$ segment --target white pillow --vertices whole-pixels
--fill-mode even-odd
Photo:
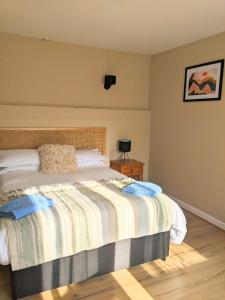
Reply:
[[[37,149],[15,149],[11,150],[0,150],[0,168],[5,166],[5,170],[0,170],[0,174],[12,171],[21,171],[25,170],[34,171],[39,171],[40,167],[40,160],[39,153]],[[90,150],[75,150],[75,154],[77,161],[78,168],[87,167],[109,166],[109,158],[101,154],[101,152],[96,149],[92,149]]]
[[[0,167],[11,167],[27,165],[40,165],[40,160],[38,151],[35,149],[14,149],[12,150],[0,150]]]
[[[0,175],[3,174],[10,172],[21,171],[39,171],[40,169],[40,165],[23,165],[19,166],[5,167],[0,167]]]
[[[107,157],[103,155],[97,150],[76,150],[75,153],[75,155],[77,159],[77,161],[88,161],[92,160],[90,161],[97,160],[103,160]]]
[[[110,165],[109,159],[106,156],[104,160],[90,160],[77,162],[78,164],[78,169],[82,168],[91,167],[109,167]]]
[[[76,150],[75,153],[77,161],[78,167],[78,168],[89,167],[96,167],[109,166],[109,158],[106,156],[101,154],[98,150],[94,149],[95,150]]]

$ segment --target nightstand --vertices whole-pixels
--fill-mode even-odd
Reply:
[[[130,160],[114,160],[110,161],[110,167],[115,170],[123,174],[136,180],[143,180],[143,169],[144,163],[133,159],[128,159]]]

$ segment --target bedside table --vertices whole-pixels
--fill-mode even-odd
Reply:
[[[144,163],[133,159],[128,159],[130,160],[114,160],[110,161],[110,167],[115,170],[123,174],[136,180],[143,180],[143,169]]]

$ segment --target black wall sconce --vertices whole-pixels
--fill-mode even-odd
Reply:
[[[110,90],[111,85],[116,85],[116,76],[114,75],[105,75],[104,82],[104,88],[108,90],[109,88]]]

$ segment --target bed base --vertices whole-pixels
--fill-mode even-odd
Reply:
[[[81,252],[71,256],[62,258],[36,266],[16,271],[11,271],[12,298],[16,299],[53,289],[73,283],[77,283],[93,277],[101,275],[121,269],[122,269],[159,259],[165,259],[169,252],[170,232],[159,233],[154,235],[124,240],[106,245],[96,249]]]

